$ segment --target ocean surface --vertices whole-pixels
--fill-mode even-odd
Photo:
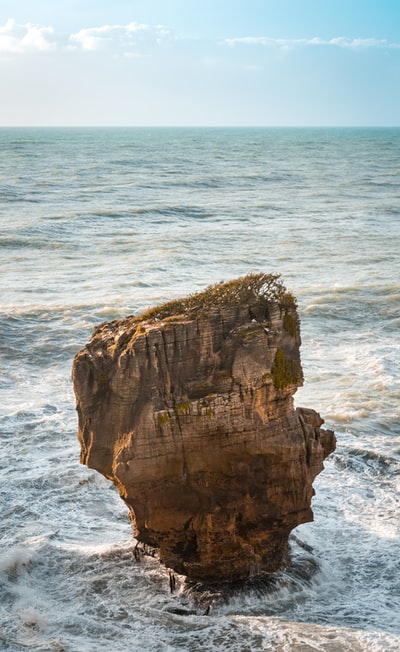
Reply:
[[[102,652],[151,651],[398,652],[400,642],[400,129],[155,129],[14,129],[0,129],[0,649],[5,651]],[[73,356],[87,342],[95,324],[137,312],[153,304],[199,290],[212,283],[259,271],[280,272],[287,287],[297,296],[302,326],[302,361],[306,384],[295,395],[296,404],[317,409],[338,437],[337,449],[315,482],[314,522],[297,528],[292,542],[293,562],[287,570],[277,573],[269,587],[248,587],[225,600],[215,600],[208,616],[185,595],[180,577],[176,592],[171,595],[167,571],[151,556],[135,560],[133,539],[126,508],[113,487],[99,474],[80,465],[75,402],[70,376]]]

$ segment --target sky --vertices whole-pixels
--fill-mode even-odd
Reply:
[[[400,126],[400,0],[0,0],[0,126]]]

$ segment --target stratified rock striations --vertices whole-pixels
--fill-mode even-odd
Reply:
[[[323,459],[335,449],[334,433],[320,428],[323,421],[314,410],[293,407],[293,394],[303,381],[299,355],[300,333],[295,300],[285,289],[277,275],[254,274],[226,283],[222,283],[182,300],[169,302],[142,315],[99,325],[87,346],[74,357],[73,378],[78,408],[81,461],[113,481],[130,510],[136,539],[158,549],[163,564],[197,581],[213,582],[242,580],[275,571],[288,561],[288,535],[295,526],[311,520],[312,481],[323,468]]]

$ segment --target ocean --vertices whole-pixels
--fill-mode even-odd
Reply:
[[[5,651],[102,652],[245,651],[304,652],[397,652],[400,648],[400,253],[400,129],[158,128],[74,129],[4,128],[0,130],[0,435],[0,648]],[[71,380],[72,359],[100,322],[134,314],[152,305],[252,272],[278,272],[298,300],[302,334],[301,352],[305,383],[295,396],[296,405],[315,408],[337,435],[337,446],[315,483],[314,522],[297,527],[292,543],[292,566],[276,574],[269,586],[250,586],[214,603],[209,615],[189,600],[180,577],[172,594],[167,571],[152,557],[137,558],[127,510],[111,483],[80,464],[75,403]]]

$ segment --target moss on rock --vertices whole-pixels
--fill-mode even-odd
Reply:
[[[301,380],[302,376],[300,363],[296,360],[290,359],[286,357],[282,349],[278,348],[275,356],[274,365],[272,370],[272,374],[274,385],[277,390],[283,389],[290,385],[298,385]]]

